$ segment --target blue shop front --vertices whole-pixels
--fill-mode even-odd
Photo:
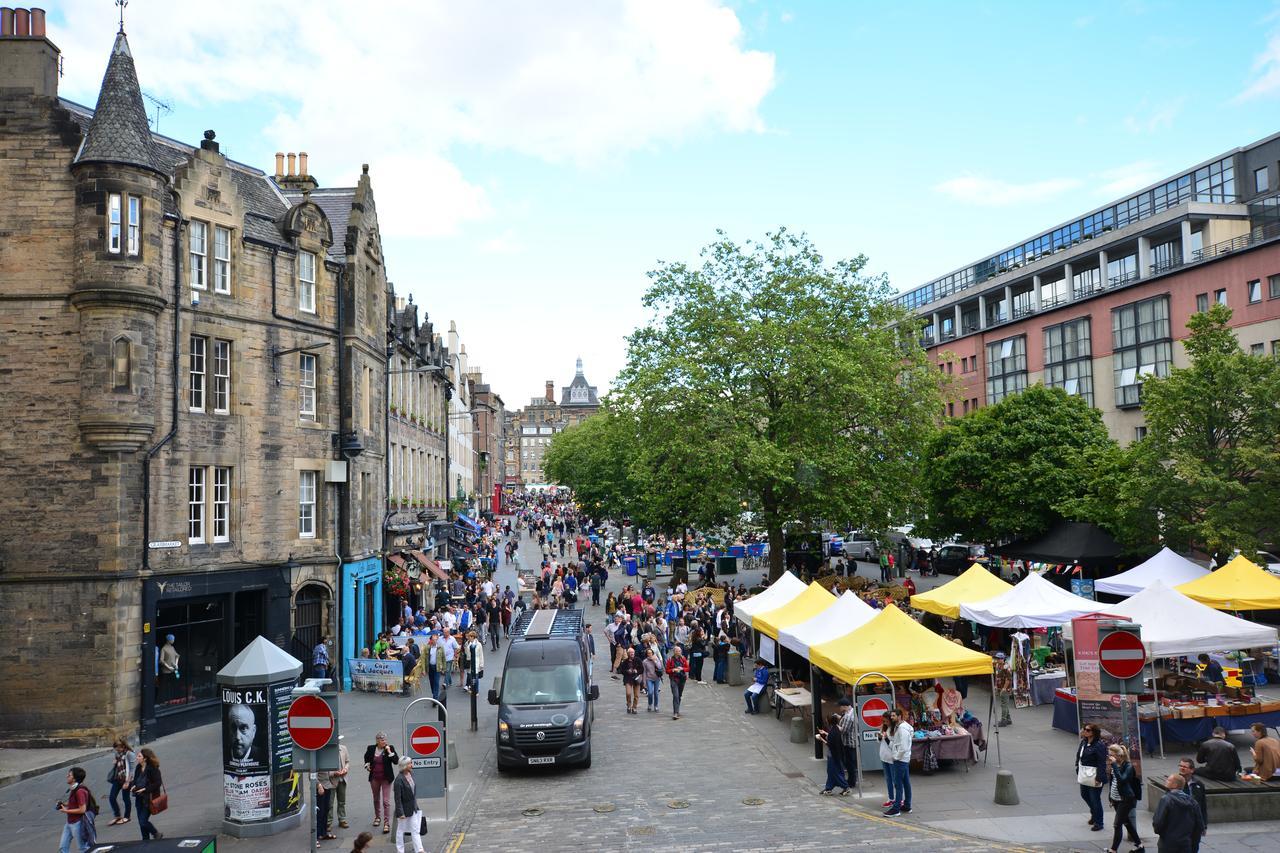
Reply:
[[[372,648],[383,620],[382,585],[382,559],[376,556],[357,561],[343,564],[340,588],[341,604],[341,644],[339,656],[342,678],[342,689],[350,690],[352,685],[346,662],[350,658],[359,657],[362,649]]]

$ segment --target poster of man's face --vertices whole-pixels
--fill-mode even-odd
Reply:
[[[229,774],[243,775],[252,773],[268,771],[270,758],[267,747],[266,703],[248,704],[245,700],[251,701],[258,698],[258,690],[233,690],[224,688],[223,720],[224,726],[223,739],[224,771]]]

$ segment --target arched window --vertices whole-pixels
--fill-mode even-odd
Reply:
[[[112,359],[112,386],[114,391],[131,391],[131,341],[126,337],[119,337],[113,342]]]

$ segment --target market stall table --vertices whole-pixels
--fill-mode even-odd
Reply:
[[[812,695],[807,688],[779,688],[774,691],[776,718],[780,719],[784,706],[790,710],[799,710],[803,716],[811,713]]]
[[[1030,693],[1031,701],[1033,706],[1053,703],[1056,690],[1064,685],[1066,680],[1065,670],[1057,670],[1039,674],[1033,678]]]
[[[937,760],[954,760],[964,762],[967,771],[969,765],[977,762],[977,750],[972,737],[967,731],[961,734],[943,735],[935,737],[912,738],[912,761],[922,761],[930,749]]]

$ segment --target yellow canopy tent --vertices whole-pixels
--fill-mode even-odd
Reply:
[[[813,582],[803,592],[781,607],[754,615],[752,623],[753,628],[776,640],[781,630],[808,620],[835,604],[837,598],[817,582]]]
[[[1219,610],[1280,609],[1280,577],[1267,572],[1240,554],[1223,566],[1204,577],[1176,586],[1176,590],[1192,599]]]
[[[813,665],[849,684],[855,683],[859,676],[873,672],[880,673],[895,681],[948,676],[990,674],[992,670],[992,660],[988,655],[967,649],[930,631],[891,604],[876,617],[852,632],[829,642],[811,647],[810,660]]]
[[[912,596],[909,602],[913,608],[928,611],[947,618],[958,618],[961,604],[988,600],[1011,590],[1011,585],[992,574],[979,564],[975,563],[953,580],[930,591]]]

